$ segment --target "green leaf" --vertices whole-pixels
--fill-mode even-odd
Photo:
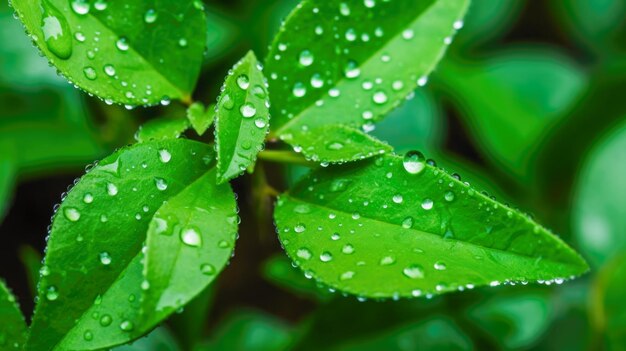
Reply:
[[[416,2],[411,0],[389,1],[371,1],[351,0],[342,2],[310,0],[302,2],[288,18],[276,37],[266,61],[273,97],[272,111],[273,121],[272,134],[294,145],[298,143],[299,134],[302,129],[311,129],[324,125],[342,125],[357,127],[378,120],[400,104],[416,87],[426,84],[427,78],[439,61],[456,30],[462,26],[461,20],[470,1],[464,0],[433,0]]]
[[[149,121],[140,126],[134,138],[140,143],[152,140],[157,140],[176,139],[189,128],[189,121],[182,119],[158,118]]]
[[[3,350],[21,350],[26,340],[27,330],[27,325],[21,312],[14,296],[4,282],[5,281],[0,280],[0,322],[0,347]]]
[[[254,53],[250,51],[242,60],[237,63],[229,73],[224,84],[222,93],[219,98],[216,113],[215,129],[218,163],[218,183],[222,183],[234,178],[254,164],[258,153],[263,147],[263,142],[269,128],[269,101],[266,80]]]
[[[37,295],[37,283],[40,275],[40,271],[42,264],[42,255],[32,247],[27,245],[25,245],[20,247],[19,252],[19,257],[21,262],[24,267],[25,272],[28,279],[28,284],[30,292],[34,299]]]
[[[626,228],[626,209],[623,204],[626,196],[626,184],[623,180],[626,169],[626,155],[624,151],[626,147],[626,123],[622,123],[601,139],[589,154],[577,179],[573,198],[572,221],[574,232],[580,247],[595,267],[599,267],[626,249],[626,240],[624,234],[624,228]]]
[[[537,147],[550,129],[554,127],[567,113],[584,91],[586,86],[586,77],[580,68],[565,56],[555,51],[533,48],[518,48],[502,52],[483,62],[467,62],[455,60],[444,60],[436,76],[443,82],[445,93],[449,95],[460,110],[467,126],[477,144],[492,162],[518,177],[527,177],[534,172],[534,160],[538,154]]]
[[[210,126],[212,124],[215,117],[215,105],[211,104],[206,109],[202,103],[196,102],[191,105],[187,110],[187,117],[192,126],[198,135],[202,136]]]
[[[292,260],[312,277],[329,286],[351,294],[370,297],[406,297],[444,293],[474,287],[520,281],[559,280],[582,274],[588,270],[586,262],[561,240],[520,212],[491,199],[439,169],[426,164],[423,155],[417,152],[406,155],[404,160],[396,156],[384,156],[376,160],[314,172],[277,201],[275,219],[281,241]]]
[[[174,197],[169,199],[155,214],[148,229],[144,276],[150,287],[145,293],[142,306],[145,311],[156,311],[144,315],[146,321],[141,324],[154,325],[186,304],[205,289],[223,269],[232,255],[237,234],[238,220],[235,198],[229,184],[216,185],[214,180],[217,174],[214,169],[202,176]]]
[[[9,207],[11,199],[13,192],[13,188],[16,181],[16,173],[14,161],[9,158],[10,154],[7,154],[0,156],[0,224],[4,217],[5,213]]]
[[[469,311],[469,315],[477,327],[482,329],[509,350],[530,349],[545,334],[552,321],[554,314],[552,303],[547,293],[535,292],[518,292],[514,294],[493,296],[472,307]]]
[[[596,295],[594,299],[595,306],[593,312],[597,323],[601,330],[597,331],[604,334],[607,350],[622,350],[624,345],[626,345],[626,308],[624,308],[623,297],[626,292],[624,284],[626,277],[626,256],[622,255],[617,257],[603,268],[594,285]]]
[[[286,350],[289,345],[292,338],[289,328],[282,322],[270,316],[265,315],[258,312],[247,312],[239,312],[229,317],[219,328],[216,332],[211,342],[206,346],[198,348],[198,350],[218,350],[241,351],[279,351]]]
[[[493,41],[507,34],[511,26],[513,26],[520,12],[525,5],[525,1],[491,0],[472,0],[465,18],[463,29],[455,40],[456,46],[461,46],[466,47]]]
[[[305,277],[300,270],[292,266],[291,262],[288,258],[281,254],[270,258],[264,263],[262,272],[264,277],[269,281],[280,287],[282,287],[296,295],[308,297],[321,301],[327,301],[332,298],[332,294],[325,289],[325,287],[321,286],[315,282]]]
[[[149,335],[136,341],[129,345],[120,346],[113,349],[113,351],[156,351],[154,350],[163,351],[177,351],[181,350],[174,338],[168,330],[162,327],[160,327],[151,332]]]
[[[333,163],[343,163],[351,161],[360,160],[383,154],[393,150],[390,146],[383,142],[356,129],[351,128],[338,125],[328,125],[305,130],[299,133],[296,146],[294,147],[296,151],[301,151],[307,159],[324,164]]]
[[[163,203],[175,196],[209,170],[215,161],[211,146],[183,139],[142,143],[124,148],[103,160],[83,177],[67,195],[53,218],[39,289],[38,301],[31,329],[28,350],[80,349],[87,350],[106,348],[133,340],[154,327],[154,325],[141,325],[139,317],[143,278],[142,249],[152,216]]]
[[[374,351],[381,350],[392,351],[415,350],[427,351],[446,350],[474,350],[471,340],[449,318],[438,316],[434,318],[405,325],[380,335],[365,337],[360,340],[347,343],[339,347],[331,348],[331,350],[354,351]]]
[[[205,42],[205,19],[201,2],[190,0],[177,1],[159,0],[152,2],[129,2],[121,0],[91,2],[80,0],[43,0],[34,2],[29,0],[14,0],[12,4],[28,33],[41,51],[60,72],[79,87],[103,99],[131,105],[153,104],[175,98],[189,100],[200,70]]]

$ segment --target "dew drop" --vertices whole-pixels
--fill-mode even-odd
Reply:
[[[99,321],[101,326],[106,327],[110,325],[111,325],[112,321],[112,317],[110,315],[106,314],[105,314],[103,315],[102,315]]]
[[[342,247],[342,252],[345,254],[350,254],[354,253],[355,249],[354,248],[351,244],[347,244]]]
[[[113,65],[108,64],[104,66],[104,71],[107,76],[111,77],[115,76],[116,72],[116,71]]]
[[[392,199],[394,203],[399,204],[403,202],[403,196],[401,194],[398,194],[394,195]]]
[[[407,277],[411,279],[425,278],[424,277],[424,273],[423,268],[419,265],[414,264],[407,267],[402,270],[403,274]]]
[[[49,51],[51,52],[60,59],[65,60],[69,58],[72,54],[72,36],[68,22],[60,11],[48,0],[42,0],[42,7],[43,11],[42,16],[41,28],[44,35],[44,40]]]
[[[52,286],[51,286],[47,289],[46,294],[46,299],[49,301],[54,301],[58,299],[59,295],[57,290],[56,287]]]
[[[170,152],[166,149],[161,149],[157,152],[159,153],[159,158],[162,163],[166,163],[170,162],[171,158],[172,157]]]
[[[422,201],[421,206],[424,210],[429,210],[433,208],[433,204],[434,204],[433,200],[432,200],[428,198]]]
[[[157,20],[158,16],[156,11],[153,9],[148,9],[144,15],[144,21],[147,23],[153,23]]]
[[[340,280],[345,281],[345,280],[349,280],[353,278],[355,274],[355,272],[351,271],[346,271],[340,275]]]
[[[299,58],[299,63],[303,66],[310,66],[314,61],[314,57],[312,53],[308,50],[304,50],[300,53]]]
[[[256,127],[259,128],[264,128],[267,124],[264,118],[258,117],[260,118],[256,118],[254,122]]]
[[[96,0],[94,4],[94,8],[99,11],[103,11],[107,9],[108,5],[107,0]]]
[[[127,331],[125,332],[131,331],[134,329],[134,325],[131,321],[125,320],[120,325],[120,329],[123,331]]]
[[[250,118],[256,115],[256,108],[252,103],[246,102],[248,103],[244,103],[240,108],[240,111],[241,115],[245,118]]]
[[[85,15],[89,13],[90,9],[90,5],[88,1],[86,0],[72,0],[71,3],[71,7],[74,12],[79,15]]]
[[[451,191],[447,191],[444,196],[445,200],[449,202],[451,202],[455,199],[455,195],[454,192]]]
[[[437,270],[441,271],[446,270],[447,267],[445,263],[441,261],[437,261],[434,265],[434,268]]]
[[[294,227],[294,231],[297,233],[301,233],[305,231],[306,229],[305,225],[301,223],[299,224]]]
[[[118,193],[118,189],[116,185],[112,183],[108,183],[107,186],[107,194],[111,196],[116,196]]]
[[[383,104],[387,102],[388,98],[384,91],[378,91],[373,95],[372,100],[377,104]]]
[[[411,29],[406,29],[402,32],[402,36],[405,40],[409,40],[413,38],[414,36],[414,31]]]
[[[164,179],[160,178],[155,178],[155,182],[156,188],[161,191],[162,191],[166,190],[168,186],[166,181]]]
[[[95,69],[93,67],[89,66],[88,66],[83,69],[84,76],[88,79],[90,80],[94,80],[97,78],[97,74]]]
[[[319,257],[322,262],[328,262],[332,260],[333,258],[332,254],[329,252],[325,252],[321,254],[320,257]]]
[[[298,257],[302,259],[307,260],[311,259],[312,255],[311,251],[309,249],[305,248],[301,248],[297,250],[296,255]]]
[[[408,229],[412,228],[413,224],[413,218],[409,216],[410,217],[406,217],[402,222],[402,227],[406,229]]]
[[[379,263],[382,266],[386,266],[391,265],[395,263],[395,258],[390,256],[386,256],[382,258]]]
[[[109,253],[107,252],[101,252],[99,255],[99,259],[101,263],[102,264],[106,266],[110,265],[112,261],[112,259]]]
[[[200,234],[193,228],[186,228],[181,231],[181,239],[183,243],[189,246],[193,247],[197,247],[201,246],[201,242],[202,240]]]
[[[306,89],[305,85],[299,82],[298,82],[294,84],[292,92],[295,97],[303,97],[306,93]]]
[[[403,166],[408,173],[413,174],[418,174],[422,172],[426,167],[425,158],[421,152],[417,151],[410,151],[405,154],[403,161]]]
[[[117,40],[116,45],[116,46],[119,50],[123,51],[127,51],[129,48],[129,43],[127,38],[125,37],[121,37]]]
[[[249,78],[247,75],[243,74],[242,74],[238,76],[236,81],[239,88],[243,90],[247,90],[249,88],[250,84]]]
[[[75,208],[71,207],[68,207],[64,209],[64,214],[67,219],[72,222],[76,222],[80,219],[81,215],[79,211]]]

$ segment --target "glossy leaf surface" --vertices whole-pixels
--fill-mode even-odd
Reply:
[[[442,56],[453,35],[462,25],[462,20],[469,2],[464,0],[433,0],[416,2],[411,0],[389,1],[362,1],[356,0],[337,2],[310,0],[302,3],[288,18],[276,37],[266,61],[267,70],[274,99],[272,113],[275,121],[272,128],[273,135],[281,137],[293,145],[299,142],[293,134],[305,128],[337,124],[355,127],[378,120],[400,104],[416,87],[426,84],[427,78]]]
[[[254,164],[258,153],[263,147],[263,142],[269,127],[269,100],[266,81],[261,70],[261,67],[253,53],[249,52],[246,56],[233,67],[225,81],[216,112],[215,129],[218,163],[218,182],[222,183],[238,176],[250,166]]]
[[[157,0],[153,2],[129,2],[121,0],[98,1],[92,2],[80,0],[44,0],[38,1],[16,0],[12,3],[27,31],[41,51],[56,68],[71,81],[84,90],[106,100],[132,105],[145,105],[175,98],[189,99],[199,73],[205,41],[205,20],[202,3],[189,0],[176,1],[166,0]]]
[[[141,251],[152,216],[159,207],[209,170],[214,160],[211,146],[191,141],[178,139],[143,143],[122,149],[103,160],[82,178],[68,194],[57,211],[52,224],[42,275],[39,284],[39,295],[27,350],[76,349],[88,350],[104,348],[127,342],[150,330],[155,325],[140,325],[138,319],[143,280]]]
[[[420,296],[424,294],[436,294],[487,285],[497,285],[510,281],[559,280],[584,273],[588,269],[585,261],[562,241],[527,216],[479,193],[474,189],[442,171],[427,165],[421,154],[410,157],[384,156],[373,161],[314,172],[277,201],[275,219],[281,241],[292,260],[308,274],[324,284],[355,295],[373,297]]]
[[[27,330],[27,325],[16,301],[15,297],[3,281],[0,279],[0,347],[3,350],[21,350],[26,340]]]
[[[152,140],[162,140],[178,138],[183,132],[189,128],[189,122],[185,119],[179,119],[158,118],[149,121],[140,126],[134,138],[140,143]]]

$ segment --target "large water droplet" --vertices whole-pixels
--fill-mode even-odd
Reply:
[[[144,21],[147,23],[153,23],[157,20],[158,16],[156,11],[153,9],[148,9],[144,15]]]
[[[408,173],[414,174],[418,174],[422,172],[426,167],[425,158],[421,152],[417,151],[410,151],[405,154],[403,160],[403,165],[405,169]]]
[[[434,203],[432,199],[427,198],[422,201],[421,206],[424,210],[429,210],[433,208]]]
[[[403,274],[407,277],[413,279],[424,278],[424,273],[423,268],[419,265],[414,264],[407,267],[402,270]]]
[[[248,76],[244,74],[242,74],[238,76],[236,81],[238,86],[242,89],[245,90],[249,88],[250,82]]]
[[[105,327],[111,325],[112,321],[112,317],[110,315],[106,314],[105,314],[101,316],[100,321],[99,321],[101,326]]]
[[[68,22],[60,11],[48,0],[42,0],[42,7],[43,11],[42,16],[41,28],[44,35],[44,40],[49,51],[59,58],[65,60],[69,58],[72,54],[72,34]]]
[[[90,9],[90,3],[86,0],[71,0],[71,7],[74,12],[79,15],[85,15],[89,13]]]
[[[64,209],[64,214],[67,219],[72,222],[76,222],[80,219],[81,215],[79,211],[75,208],[71,207],[68,207]]]
[[[333,258],[332,254],[329,252],[323,252],[320,256],[320,260],[323,262],[328,262],[332,260]]]
[[[309,249],[305,248],[301,248],[297,250],[296,255],[297,257],[302,259],[307,260],[311,259],[312,255],[311,251]]]
[[[157,152],[159,153],[159,158],[161,162],[166,163],[170,162],[171,158],[172,157],[170,152],[166,149],[161,149]]]
[[[248,103],[244,103],[240,108],[240,112],[243,117],[248,118],[255,116],[256,112],[256,108],[252,103],[246,102]]]
[[[118,193],[118,189],[116,185],[112,183],[108,183],[107,186],[107,194],[111,196],[116,196]]]
[[[160,178],[155,178],[155,184],[158,190],[162,191],[166,190],[168,186],[166,181],[164,179]]]
[[[299,224],[294,227],[294,231],[297,233],[301,233],[305,231],[306,229],[305,225],[301,223]]]
[[[354,253],[355,249],[354,248],[351,244],[347,244],[343,246],[342,251],[345,254],[350,254]]]
[[[308,50],[304,50],[300,53],[299,58],[299,63],[303,66],[310,66],[314,61],[314,57],[312,53]]]
[[[384,91],[378,91],[373,95],[372,100],[377,104],[383,104],[387,102],[388,98]]]
[[[123,51],[127,51],[129,48],[129,42],[127,38],[125,37],[121,37],[117,40],[116,45],[116,46],[119,50]]]
[[[196,247],[197,247],[201,246],[201,242],[202,240],[200,235],[196,229],[192,228],[186,228],[181,231],[181,239],[183,243],[189,246]]]
[[[88,79],[90,80],[94,80],[97,78],[97,74],[95,69],[93,67],[89,66],[88,66],[83,69],[84,76]]]

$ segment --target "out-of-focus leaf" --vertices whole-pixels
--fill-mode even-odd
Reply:
[[[216,283],[210,285],[201,293],[185,306],[184,310],[169,317],[168,322],[168,326],[179,342],[184,350],[192,350],[199,342],[207,323],[211,307],[213,306],[214,297],[216,289]]]
[[[339,125],[328,125],[302,131],[298,135],[298,141],[294,143],[294,147],[297,151],[301,151],[307,159],[325,164],[332,163],[342,163],[364,159],[380,155],[392,151],[391,147],[385,143],[359,130],[352,128]]]
[[[28,278],[28,283],[30,291],[34,299],[37,295],[37,283],[40,275],[40,271],[41,267],[42,257],[40,253],[30,246],[22,246],[19,251],[19,256],[25,270],[25,272]]]
[[[140,325],[139,310],[143,288],[147,287],[142,274],[143,245],[151,218],[158,208],[208,171],[214,164],[214,154],[211,146],[183,139],[172,139],[138,144],[122,149],[103,160],[82,178],[66,196],[53,220],[40,281],[38,298],[27,350],[101,349],[128,342],[144,334],[156,325]]]
[[[138,340],[129,345],[120,346],[112,349],[114,351],[177,351],[181,350],[176,341],[166,329],[160,326],[145,337]]]
[[[134,138],[140,143],[152,140],[162,140],[178,138],[183,132],[189,128],[189,122],[185,119],[158,118],[149,121],[140,126]]]
[[[207,19],[206,22],[206,45],[204,53],[204,64],[210,64],[216,62],[230,52],[235,46],[239,34],[238,30],[230,13],[224,12],[209,4],[205,4],[206,9],[205,14]]]
[[[216,105],[212,104],[205,108],[203,104],[198,102],[194,102],[187,110],[187,118],[198,135],[202,136],[210,126],[212,124],[215,117],[215,106]]]
[[[468,0],[434,0],[418,2],[407,0],[389,2],[352,0],[341,2],[310,0],[302,2],[289,17],[277,35],[266,60],[267,70],[274,99],[272,106],[273,125],[272,134],[293,145],[300,145],[299,134],[302,129],[311,129],[323,125],[342,125],[357,127],[380,119],[401,103],[416,87],[426,84],[427,77],[439,61],[460,25],[468,5]]]
[[[550,3],[553,15],[559,22],[568,35],[568,37],[572,37],[582,45],[596,51],[606,51],[611,52],[617,49],[624,49],[624,39],[626,36],[626,29],[623,15],[626,10],[626,3],[621,0],[552,0]]]
[[[547,294],[539,292],[523,292],[505,295],[496,295],[470,308],[469,315],[476,325],[501,343],[507,349],[525,349],[531,347],[547,330],[553,318],[553,314],[551,302]]]
[[[189,100],[198,76],[205,44],[206,28],[202,2],[190,0],[157,0],[151,3],[116,0],[101,1],[93,4],[86,1],[44,0],[35,2],[28,0],[13,0],[12,4],[30,36],[41,51],[56,68],[72,82],[88,92],[106,100],[133,105],[154,104],[172,98]]]
[[[218,351],[222,350],[237,351],[281,351],[286,350],[292,339],[290,328],[280,321],[272,317],[256,312],[238,312],[230,317],[220,325],[218,329],[213,336],[211,342],[197,349],[200,351]]]
[[[13,192],[13,187],[15,183],[16,173],[16,169],[14,162],[11,157],[11,153],[9,153],[0,156],[0,224],[8,208],[9,208],[11,199]],[[10,149],[6,150],[4,151],[12,151]]]
[[[0,279],[0,348],[3,350],[21,350],[26,340],[27,330],[27,325],[21,312],[14,296],[3,281]]]
[[[445,317],[435,317],[427,320],[418,322],[403,326],[399,328],[370,337],[366,337],[358,341],[350,342],[344,344],[338,347],[331,348],[331,350],[340,351],[377,351],[381,350],[390,351],[401,351],[416,350],[425,351],[448,350],[453,351],[468,350],[474,350],[473,346],[469,337],[462,332],[451,320]]]
[[[586,161],[578,177],[574,198],[574,204],[572,210],[572,222],[575,234],[581,249],[596,267],[603,265],[616,254],[626,249],[626,207],[623,202],[626,197],[626,184],[624,177],[626,170],[626,124],[622,123],[602,139],[586,157]]]
[[[549,130],[559,122],[582,94],[586,86],[586,75],[568,58],[552,50],[532,48],[519,48],[506,52],[502,52],[482,62],[444,61],[436,76],[443,82],[444,92],[450,96],[460,111],[476,143],[492,162],[515,176],[526,178],[532,173],[537,152],[536,148]]]
[[[506,34],[509,28],[513,25],[515,20],[525,3],[525,0],[509,1],[511,0],[471,0],[464,22],[463,30],[459,32],[458,36],[455,40],[455,46],[461,46],[465,48],[467,46],[473,46],[494,40]]]
[[[214,182],[217,171],[213,169],[200,177],[160,207],[151,220],[147,236],[144,269],[144,277],[151,287],[143,294],[142,307],[147,313],[143,315],[144,320],[141,324],[154,325],[185,305],[206,288],[225,267],[233,252],[237,234],[238,220],[235,197],[228,183],[219,185]]]
[[[257,154],[263,147],[263,143],[269,127],[269,100],[266,80],[254,53],[250,51],[247,55],[234,66],[227,77],[217,105],[215,125],[215,134],[218,162],[218,183],[225,182],[236,177],[255,163]]]
[[[274,214],[280,239],[287,253],[298,266],[320,282],[347,293],[369,297],[414,297],[426,294],[438,294],[480,286],[498,285],[502,282],[564,279],[584,273],[589,268],[582,258],[557,237],[525,215],[486,196],[437,168],[427,165],[421,154],[407,154],[404,159],[396,156],[385,156],[353,165],[319,170],[311,174],[278,200]]]
[[[626,287],[624,283],[626,280],[626,255],[622,254],[606,265],[594,284],[594,302],[593,309],[595,322],[596,332],[605,337],[605,343],[606,350],[623,350],[626,343],[626,308],[624,305],[624,297],[626,293]]]
[[[280,254],[268,259],[264,264],[262,273],[266,279],[279,286],[298,295],[309,297],[321,301],[328,301],[333,296],[328,290],[314,281],[305,277],[300,270],[292,266],[290,259],[284,255]]]

